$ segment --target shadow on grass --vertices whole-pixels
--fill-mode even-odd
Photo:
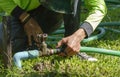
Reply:
[[[73,76],[67,73],[63,73],[55,72],[44,72],[46,73],[41,74],[43,73],[32,73],[24,75],[23,77],[68,77]]]

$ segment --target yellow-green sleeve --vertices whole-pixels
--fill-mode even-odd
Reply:
[[[106,14],[107,12],[106,4],[105,4],[104,0],[84,0],[85,6],[88,11],[88,15],[85,20],[84,22],[80,27],[81,29],[82,27],[85,31],[87,35],[88,38],[94,31],[98,25],[102,20]]]
[[[5,15],[10,15],[10,14],[15,7],[17,6],[14,2],[13,0],[0,0],[0,8],[7,14]]]
[[[39,0],[0,0],[0,8],[4,9],[2,10],[5,11],[7,15],[10,15],[13,10],[16,6],[18,6],[22,9],[26,11],[29,11],[34,9],[38,7],[40,4]]]
[[[98,25],[102,20],[106,14],[107,12],[107,10],[106,5],[104,0],[83,0],[85,1],[85,5],[89,12],[89,14],[85,21],[89,23],[90,23],[91,27],[92,25],[93,31],[94,31]]]

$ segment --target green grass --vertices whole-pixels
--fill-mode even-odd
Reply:
[[[56,55],[51,56],[47,57],[41,57],[33,59],[30,59],[22,61],[23,68],[24,69],[20,70],[13,66],[13,68],[11,69],[4,69],[1,62],[0,63],[0,77],[120,77],[120,57],[113,56],[101,54],[95,53],[89,53],[89,55],[91,55],[97,58],[99,60],[96,62],[91,62],[83,60],[82,60],[76,56],[64,58]],[[95,47],[108,49],[119,50],[120,52],[120,33],[115,33],[111,31],[106,31],[106,33],[104,37],[98,40],[93,41],[86,43],[82,43],[82,47],[83,46]],[[109,10],[107,15],[103,20],[102,22],[111,22],[116,21],[120,22],[120,9],[118,8],[119,9]],[[38,71],[35,71],[33,68],[33,67],[36,63],[40,63],[41,67],[43,68]],[[116,27],[113,27],[109,26],[109,28],[114,28],[120,30],[120,26]],[[83,20],[85,15],[83,14],[83,16],[82,14]],[[56,45],[52,45],[53,47]]]

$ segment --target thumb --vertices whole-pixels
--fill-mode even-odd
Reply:
[[[28,36],[28,40],[29,46],[32,46],[31,36],[29,34]]]
[[[64,44],[63,40],[60,40],[57,44],[56,48],[57,46],[57,48],[61,46],[63,44]]]
[[[66,41],[64,40],[66,39],[62,40],[64,39],[61,40],[58,42],[56,47],[58,48],[59,47],[63,45],[63,43],[64,45]]]

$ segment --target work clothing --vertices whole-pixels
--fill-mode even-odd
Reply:
[[[15,8],[15,7],[19,6],[22,9],[26,11],[30,11],[40,6],[40,5],[44,5],[43,6],[48,8],[51,10],[52,10],[56,12],[63,13],[75,13],[75,11],[74,10],[77,4],[74,2],[79,1],[81,0],[0,0],[0,7],[5,11],[7,15],[10,15]],[[95,29],[101,21],[104,16],[105,16],[106,12],[106,6],[104,0],[84,0],[85,7],[86,7],[89,12],[89,14],[82,26],[82,28],[84,28],[88,36],[90,36],[90,35]]]

